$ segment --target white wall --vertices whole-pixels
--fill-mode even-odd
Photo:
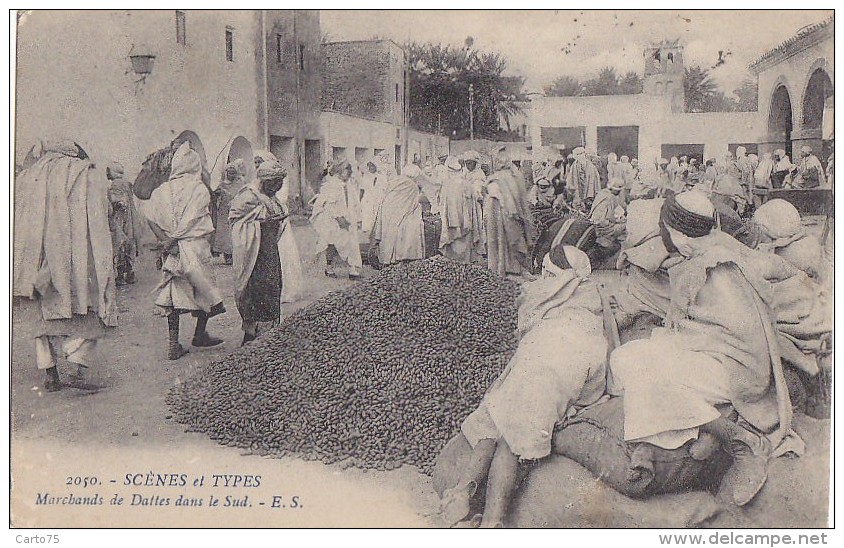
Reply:
[[[639,127],[639,156],[644,159],[659,154],[662,142],[661,128],[672,115],[667,97],[643,94],[628,95],[576,97],[548,97],[535,99],[530,110],[530,134],[535,158],[557,157],[559,153],[554,147],[542,147],[541,134],[541,127],[567,127],[586,126],[586,148],[597,150],[597,126],[626,126],[630,125]]]
[[[672,113],[666,97],[643,94],[630,95],[553,98],[542,98],[533,102],[531,121],[531,133],[534,155],[541,158],[558,156],[558,151],[551,147],[543,147],[541,143],[541,127],[569,127],[584,126],[586,130],[586,147],[593,150],[597,149],[597,127],[602,126],[624,126],[631,125],[639,127],[639,160],[654,160],[660,157],[662,144],[704,144],[705,157],[721,157],[732,143],[759,142],[765,123],[759,113]]]
[[[347,159],[354,162],[354,156],[355,148],[367,148],[371,157],[375,149],[383,149],[394,155],[396,145],[402,145],[401,140],[396,140],[396,130],[401,128],[389,123],[369,120],[337,112],[325,111],[320,114],[321,131],[325,146],[323,150],[327,151],[324,160],[330,159],[332,148],[337,147],[347,149]]]
[[[22,18],[18,27],[16,159],[20,162],[36,139],[64,137],[80,141],[96,162],[120,161],[125,165],[127,176],[134,177],[146,155],[167,144],[183,130],[193,130],[202,140],[210,167],[231,136],[241,135],[262,146],[262,131],[258,126],[259,92],[255,46],[258,29],[258,12],[186,10],[186,46],[175,43],[175,10],[125,11],[32,11]],[[131,69],[129,52],[145,43],[156,55],[153,71],[142,83]],[[225,26],[234,27],[234,62],[225,59]]]

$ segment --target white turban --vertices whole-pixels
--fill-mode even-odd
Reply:
[[[757,209],[753,216],[755,222],[767,235],[773,239],[787,238],[796,234],[802,228],[800,215],[795,206],[783,199],[774,199],[768,201]]]

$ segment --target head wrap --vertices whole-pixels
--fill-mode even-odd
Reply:
[[[275,155],[270,152],[271,151],[261,149],[254,152],[253,157],[256,164],[259,165],[264,162],[271,161],[278,161]]]
[[[258,179],[262,181],[278,179],[282,179],[286,177],[287,173],[281,163],[277,161],[265,161],[258,167],[257,174]]]
[[[406,165],[403,170],[403,175],[404,175],[412,179],[417,177],[421,175],[422,173],[421,169],[415,164],[410,163]]]
[[[611,189],[616,189],[620,190],[624,188],[625,184],[624,180],[620,177],[612,177],[608,182],[607,188]]]
[[[664,158],[660,158],[657,163],[659,164],[657,165],[668,165],[669,161],[668,160]]]
[[[618,157],[617,156],[614,152],[610,152],[607,157],[607,161],[610,163],[614,163],[618,161]]]
[[[107,178],[111,180],[121,178],[125,173],[123,165],[117,162],[111,162],[106,169]]]
[[[629,162],[629,157],[626,155],[622,155],[620,158],[620,162],[625,163]]]
[[[810,154],[812,153],[812,149],[811,147],[807,145],[802,145],[800,151],[802,152],[800,153]]]
[[[470,151],[466,151],[463,155],[463,158],[464,162],[469,161],[479,162],[480,158],[480,156],[478,152],[472,150],[468,150]]]
[[[716,179],[713,185],[712,191],[713,193],[728,197],[734,200],[746,200],[745,196],[746,194],[737,178],[729,174],[725,174]]]
[[[188,141],[184,141],[173,153],[169,176],[170,180],[187,175],[201,177],[202,166],[201,165],[201,159],[198,153],[192,149]]]
[[[453,155],[449,156],[446,162],[446,166],[453,171],[458,171],[462,169],[458,157]]]
[[[746,155],[746,147],[742,146],[740,146],[736,148],[736,157],[742,157]]]
[[[585,155],[586,151],[584,147],[576,147],[571,153],[575,156]]]
[[[351,168],[351,163],[347,160],[344,159],[333,163],[329,169],[329,174],[333,176],[338,176],[343,173],[346,168]]]
[[[660,212],[660,223],[693,238],[706,236],[712,231],[716,224],[716,218],[714,206],[702,192],[691,191],[667,196]]]
[[[557,270],[563,270],[572,269],[577,276],[581,278],[587,278],[591,273],[591,265],[588,256],[581,250],[569,245],[562,245],[554,248],[547,254],[543,261],[543,270],[553,274]]]
[[[753,221],[769,236],[774,239],[787,238],[795,235],[801,228],[801,220],[799,212],[794,205],[782,199],[773,199],[760,206],[753,215]]]

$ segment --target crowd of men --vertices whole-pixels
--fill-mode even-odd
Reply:
[[[767,199],[775,188],[821,188],[833,185],[832,157],[825,169],[807,146],[795,167],[782,150],[758,159],[739,146],[735,155],[700,165],[684,157],[644,164],[623,156],[600,159],[580,147],[543,163],[513,161],[503,146],[488,161],[478,152],[441,156],[437,165],[410,163],[397,173],[392,155],[382,154],[358,167],[344,160],[331,163],[310,206],[310,223],[326,256],[325,276],[337,277],[337,266],[347,265],[349,279],[362,277],[362,244],[370,249],[367,260],[378,266],[419,259],[438,253],[455,262],[485,264],[492,272],[524,281],[519,318],[520,346],[507,371],[462,427],[473,448],[475,465],[444,497],[444,511],[451,522],[462,521],[480,481],[487,478],[486,526],[500,526],[515,486],[520,462],[547,457],[555,423],[604,396],[624,396],[625,440],[672,449],[698,441],[704,433],[718,439],[735,460],[722,485],[723,497],[739,506],[751,501],[766,481],[768,459],[787,450],[800,452],[791,425],[792,409],[783,371],[788,367],[814,378],[829,368],[831,264],[820,240],[807,230],[796,207],[781,199]],[[225,179],[212,193],[200,156],[187,141],[176,141],[147,157],[133,185],[123,179],[123,166],[114,163],[103,173],[76,142],[38,143],[16,181],[14,295],[38,300],[41,316],[35,342],[37,368],[45,371],[45,390],[56,391],[67,385],[94,390],[87,378],[97,340],[117,323],[115,287],[134,283],[140,219],[144,218],[157,239],[159,280],[152,294],[157,314],[168,318],[168,359],[177,360],[188,351],[179,343],[180,316],[196,317],[192,346],[211,347],[223,343],[207,331],[208,320],[226,311],[210,262],[215,251],[234,269],[236,303],[246,344],[258,337],[260,325],[279,321],[285,283],[302,283],[302,261],[290,227],[285,168],[267,150],[254,153],[254,177],[248,180],[241,160],[226,166]],[[611,315],[621,330],[647,315],[657,327],[649,338],[619,345],[600,330],[607,311],[589,275],[598,268],[619,268],[624,274]],[[60,354],[77,369],[70,379],[61,380],[56,365]],[[432,219],[440,228],[435,239],[425,238]]]

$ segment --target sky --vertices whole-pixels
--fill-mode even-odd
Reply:
[[[508,74],[526,77],[526,91],[538,91],[562,74],[584,79],[594,77],[603,66],[613,66],[620,72],[643,72],[643,49],[648,43],[680,38],[683,45],[686,66],[697,65],[708,68],[716,64],[719,50],[732,53],[725,55],[727,62],[711,71],[713,79],[729,94],[749,75],[746,67],[763,53],[790,37],[803,26],[821,21],[832,15],[832,11],[801,10],[729,11],[667,11],[599,10],[463,11],[363,10],[353,11],[321,10],[321,31],[334,41],[390,38],[401,44],[407,40],[460,45],[471,35],[476,49],[502,52],[509,60]]]

